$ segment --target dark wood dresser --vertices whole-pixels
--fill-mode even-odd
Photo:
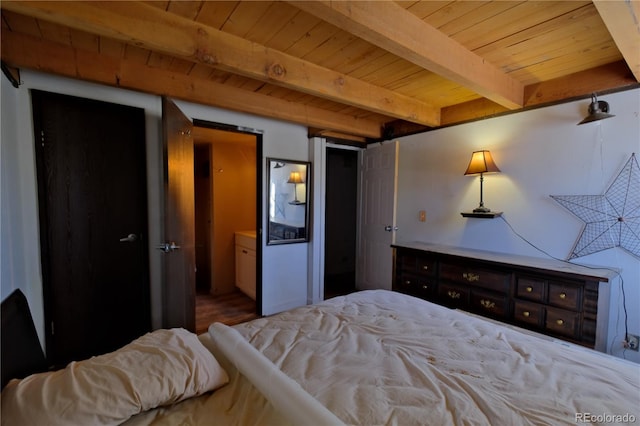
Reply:
[[[589,268],[561,261],[469,249],[418,243],[393,244],[395,256],[393,290],[419,297],[438,304],[467,311],[550,336],[606,352],[609,311],[609,282],[616,274],[614,270]]]

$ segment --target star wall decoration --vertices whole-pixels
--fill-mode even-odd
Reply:
[[[567,196],[551,195],[551,197],[579,218],[585,222],[580,236],[573,249],[569,259],[575,258],[616,247],[621,247],[636,257],[640,258],[640,168],[634,152],[621,171],[607,190],[603,195],[571,195]]]

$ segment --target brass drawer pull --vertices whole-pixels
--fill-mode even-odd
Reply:
[[[531,286],[527,286],[525,290],[530,293],[534,290],[533,289]]]
[[[560,293],[559,296],[560,299],[565,299],[567,295],[565,294],[567,293]]]
[[[530,316],[530,312],[528,311],[524,311],[523,314],[524,317],[528,317]]]
[[[455,299],[459,299],[461,295],[459,292],[451,291],[451,290],[447,293],[450,298]]]
[[[465,279],[470,282],[479,281],[480,279],[480,278],[479,274],[469,273],[463,273],[462,276]]]
[[[564,323],[565,322],[561,319],[557,319],[559,320],[556,320],[556,324],[559,325],[563,325]]]
[[[411,285],[412,281],[411,283],[411,280],[406,280],[405,283],[407,285]]]
[[[480,302],[480,303],[483,307],[487,309],[491,309],[495,307],[495,303],[489,300],[484,300],[483,298]]]
[[[428,265],[425,265],[421,268],[426,271],[427,270],[429,269]]]
[[[424,285],[423,284],[422,289],[426,289],[425,290],[429,288],[428,285]]]

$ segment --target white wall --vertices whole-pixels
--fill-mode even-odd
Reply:
[[[5,77],[2,75],[0,113],[1,126],[0,141],[0,256],[0,293],[2,300],[16,289],[21,289],[29,301],[36,309],[32,309],[32,315],[36,324],[43,324],[44,320],[42,306],[41,275],[39,257],[36,199],[35,193],[29,190],[35,183],[35,173],[32,147],[26,148],[16,142],[22,138],[32,138],[32,131],[13,126],[7,126],[6,123],[15,123],[26,108],[20,101],[18,94]],[[39,326],[38,331],[42,340],[44,328]]]
[[[505,220],[530,243],[557,258],[567,259],[579,236],[583,222],[551,198],[550,195],[602,195],[634,152],[640,156],[640,89],[598,97],[610,104],[614,118],[579,126],[575,125],[587,114],[589,99],[451,127],[400,139],[397,241],[419,241],[540,257],[547,257],[517,236],[502,219],[464,219],[459,212],[470,211],[479,205],[479,176],[463,176],[473,151],[488,148],[502,173],[484,175],[484,205],[495,211],[503,211]],[[640,260],[619,247],[572,260],[576,263],[590,264],[622,269],[630,334],[640,335]],[[613,354],[640,362],[639,352],[622,351],[620,343],[624,337],[624,317],[620,278],[611,283],[611,311],[608,346]],[[426,210],[427,222],[420,222],[417,215],[420,210]]]
[[[17,89],[13,88],[3,75],[1,90],[1,190],[1,272],[0,299],[6,298],[13,289],[20,288],[27,297],[41,341],[44,334],[44,317],[40,260],[36,178],[30,88],[144,108],[146,120],[147,164],[150,248],[159,243],[162,235],[162,184],[161,101],[160,97],[24,70],[21,75],[22,85]],[[268,314],[306,303],[307,293],[306,283],[309,243],[263,247],[263,285],[267,290],[263,295],[263,313]],[[257,129],[263,132],[263,156],[307,161],[309,148],[306,127],[209,107],[176,101],[187,117]],[[161,306],[162,254],[156,250],[150,250],[150,257],[152,325],[158,328],[161,323]],[[262,207],[266,212],[266,199]],[[264,198],[267,188],[263,188]]]

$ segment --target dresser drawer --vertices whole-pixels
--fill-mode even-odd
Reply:
[[[548,299],[548,304],[550,305],[573,310],[581,310],[581,305],[582,293],[581,288],[567,284],[549,282]]]
[[[473,311],[480,313],[482,315],[500,319],[506,319],[509,311],[509,302],[507,296],[489,292],[479,291],[472,289],[470,295],[470,305]]]
[[[534,301],[540,302],[544,301],[546,291],[546,280],[527,277],[517,277],[516,292],[517,297]]]
[[[415,254],[401,253],[398,258],[398,265],[400,270],[413,273],[418,273],[422,275],[427,275],[431,276],[435,275],[436,269],[436,260],[431,257]]]
[[[436,269],[436,260],[432,258],[418,257],[417,262],[416,269],[417,267],[417,272],[423,275],[429,275],[431,276],[435,275]]]
[[[442,263],[440,266],[440,277],[454,282],[463,283],[499,292],[508,293],[511,279],[511,273],[484,269],[473,266],[467,266],[459,264]]]
[[[468,310],[469,302],[469,288],[467,287],[457,285],[440,283],[438,286],[438,298],[443,305],[454,308]]]
[[[396,281],[395,290],[403,293],[430,300],[434,297],[436,286],[432,279],[430,279],[420,276],[409,274],[401,274]]]
[[[514,303],[514,312],[513,317],[516,322],[527,324],[537,328],[543,326],[544,316],[544,306],[529,302],[517,300]]]
[[[400,252],[398,255],[397,262],[398,268],[404,271],[415,271],[417,263],[417,257],[412,254],[408,254],[404,252]]]
[[[546,315],[545,328],[550,331],[559,334],[572,338],[577,338],[578,334],[579,314],[575,312],[566,310],[547,307],[546,310]]]

